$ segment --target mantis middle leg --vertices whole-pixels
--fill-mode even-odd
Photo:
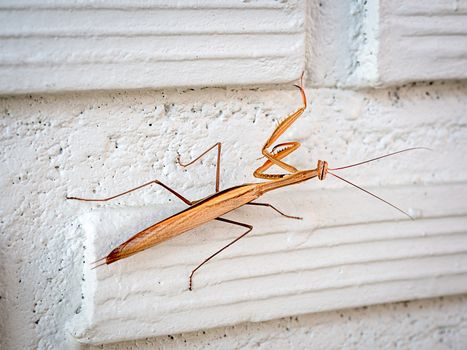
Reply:
[[[180,162],[180,157],[177,158],[178,163],[183,167],[186,167],[192,164],[198,160],[207,153],[216,147],[217,147],[217,151],[216,172],[215,193],[219,192],[220,184],[220,169],[221,149],[221,142],[218,142],[212,146],[202,153],[197,157],[193,160],[189,162],[184,164]]]

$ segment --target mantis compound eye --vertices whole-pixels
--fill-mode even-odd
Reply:
[[[328,170],[328,164],[326,161],[318,160],[317,168],[318,172],[318,176],[317,174],[319,180],[324,180],[326,177]]]

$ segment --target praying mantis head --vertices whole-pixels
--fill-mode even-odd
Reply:
[[[325,179],[328,172],[328,165],[327,161],[319,160],[318,160],[317,164],[318,178],[319,180],[323,180]]]

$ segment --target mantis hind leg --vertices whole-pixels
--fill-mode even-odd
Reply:
[[[216,193],[219,192],[220,184],[220,170],[221,150],[221,142],[218,142],[212,146],[202,153],[197,157],[193,160],[187,163],[183,164],[180,160],[180,155],[177,159],[178,162],[180,166],[185,167],[186,167],[192,164],[198,160],[210,151],[216,147],[217,147],[217,151],[216,172],[216,178],[215,189]]]
[[[236,225],[244,227],[248,229],[248,230],[238,237],[222,248],[207,258],[202,262],[194,269],[192,271],[189,277],[189,289],[191,292],[192,288],[193,277],[197,270],[206,263],[220,253],[235,243],[239,240],[247,235],[253,228],[253,226],[248,224],[243,223],[219,217],[214,220],[216,220]]]

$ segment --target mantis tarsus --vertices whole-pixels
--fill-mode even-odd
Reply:
[[[214,257],[251,232],[254,227],[248,224],[221,217],[227,213],[244,205],[251,205],[269,207],[281,215],[293,219],[302,219],[299,217],[287,215],[270,204],[253,202],[265,193],[279,188],[299,183],[316,177],[320,180],[324,180],[327,174],[331,175],[370,194],[411,218],[409,214],[381,198],[331,172],[359,165],[400,153],[416,149],[422,149],[423,147],[411,148],[388,154],[362,162],[338,168],[330,169],[326,161],[318,160],[316,169],[299,170],[287,163],[283,159],[299,148],[301,143],[294,141],[285,142],[273,145],[278,139],[305,111],[307,104],[302,75],[301,85],[294,85],[299,89],[303,105],[279,123],[262,148],[262,154],[266,159],[264,163],[254,171],[254,176],[268,181],[256,183],[249,183],[233,187],[220,191],[220,172],[221,142],[215,144],[189,163],[183,164],[178,161],[181,166],[189,166],[213,149],[217,148],[217,155],[215,193],[200,200],[191,201],[173,189],[156,179],[134,188],[107,198],[93,199],[74,197],[66,197],[73,200],[104,202],[124,195],[150,185],[156,184],[161,186],[187,204],[188,208],[149,227],[139,232],[114,249],[105,257],[97,261],[95,267],[116,262],[208,222],[214,220],[240,226],[247,229],[244,233],[210,256],[193,269],[189,277],[189,290],[192,290],[194,275],[198,269]],[[273,164],[284,170],[284,172],[271,174],[265,173]]]

